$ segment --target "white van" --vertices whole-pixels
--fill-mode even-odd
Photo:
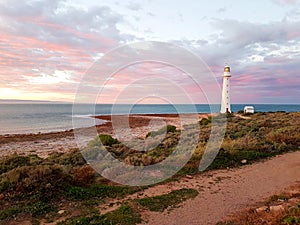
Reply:
[[[245,114],[249,113],[253,114],[254,112],[254,107],[252,106],[245,106],[244,108],[244,112]]]

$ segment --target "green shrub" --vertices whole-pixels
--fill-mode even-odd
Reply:
[[[10,189],[11,188],[11,184],[7,178],[3,177],[1,178],[0,179],[0,192],[4,192]]]
[[[288,216],[283,219],[283,224],[286,224],[291,225],[295,224],[295,225],[300,223],[300,217],[290,216]]]
[[[105,146],[109,146],[111,147],[113,145],[118,143],[118,140],[113,138],[111,135],[103,134],[98,135],[100,136],[95,137],[95,139],[94,139],[88,143],[88,147],[101,146],[101,144]]]
[[[96,214],[88,216],[82,217],[72,218],[62,222],[58,223],[58,225],[87,225],[91,224],[112,225],[134,225],[142,222],[140,215],[134,211],[131,207],[127,205],[124,205],[113,211],[103,215]]]
[[[9,170],[13,170],[12,169],[28,165],[30,165],[30,157],[24,156],[20,156],[15,154],[1,160],[0,163],[0,174],[2,174],[9,171]]]
[[[46,203],[39,201],[37,202],[32,203],[34,204],[30,204],[26,206],[25,207],[23,211],[29,213],[33,216],[38,216],[43,215],[47,213],[55,210],[56,208]]]
[[[146,138],[151,136],[152,137],[153,137],[164,134],[165,133],[174,133],[176,131],[176,127],[172,125],[168,125],[164,127],[163,127],[157,131],[153,131],[149,132],[146,136]]]
[[[214,160],[208,168],[210,170],[215,169],[219,169],[229,167],[233,167],[242,165],[241,160],[246,160],[250,163],[260,159],[266,158],[274,156],[277,152],[263,152],[251,150],[239,150],[231,152],[221,149],[218,154]]]
[[[212,120],[210,116],[209,118],[205,118],[201,119],[200,123],[199,121],[200,125],[204,126],[210,124]]]
[[[74,168],[72,171],[73,179],[74,184],[81,186],[85,186],[90,184],[93,183],[94,180],[96,176],[95,170],[88,165],[84,165],[84,166],[78,168]]]
[[[176,127],[172,125],[167,125],[167,133],[172,133],[176,131]]]
[[[187,175],[191,175],[195,174],[199,172],[199,163],[197,163],[197,166],[193,165],[194,166],[187,166],[189,165],[184,166],[181,170],[178,171],[177,175],[181,175],[182,176]]]
[[[281,128],[279,129],[273,130],[266,135],[266,140],[271,142],[278,143],[292,144],[298,141],[299,143],[300,139],[300,135],[292,132],[295,132],[295,130],[290,129],[286,127],[285,128]]]
[[[77,151],[72,151],[74,152],[67,153],[62,155],[58,158],[57,163],[64,165],[77,166],[81,166],[86,164],[86,161],[82,155],[81,152]]]
[[[36,201],[42,201],[46,202],[58,198],[65,189],[72,181],[72,177],[69,175],[67,170],[59,166],[55,166],[40,165],[36,166],[26,166],[12,170],[7,173],[2,175],[1,180],[8,182],[9,183],[5,185],[6,187],[5,191],[8,191],[15,196],[15,198],[23,199],[25,197],[29,197]]]
[[[111,137],[113,136],[102,134],[100,134],[99,137],[103,145],[108,146],[112,146],[113,144],[117,144],[118,142],[118,140],[113,138]]]
[[[65,194],[66,194],[67,197],[78,200],[82,200],[92,198],[100,198],[100,199],[108,197],[113,198],[123,196],[127,194],[131,194],[137,191],[139,189],[135,188],[122,186],[99,185],[95,184],[87,187],[69,186]]]
[[[17,215],[19,212],[20,214],[20,209],[14,206],[6,209],[4,209],[0,210],[0,221],[4,220],[8,218],[10,218]]]
[[[196,197],[198,195],[198,191],[197,191],[193,189],[189,189],[183,188],[185,189],[176,190],[164,195],[155,196],[135,200],[144,207],[145,207],[153,211],[163,212],[166,208],[178,205],[180,203],[187,200],[188,199]]]

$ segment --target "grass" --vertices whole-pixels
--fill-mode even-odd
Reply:
[[[37,221],[57,213],[60,208],[60,203],[64,203],[68,206],[79,211],[78,217],[65,220],[66,224],[82,224],[93,223],[97,220],[110,222],[105,222],[101,224],[117,224],[120,222],[106,219],[116,215],[124,215],[123,219],[128,218],[134,222],[137,214],[133,208],[126,205],[114,214],[109,214],[104,217],[95,211],[96,202],[101,202],[107,198],[121,198],[142,189],[136,187],[116,186],[99,175],[87,164],[85,159],[79,151],[69,153],[52,155],[46,159],[42,159],[35,155],[23,156],[13,155],[0,159],[0,221],[6,221],[22,215],[26,215]],[[250,163],[290,151],[299,150],[300,142],[300,113],[281,113],[257,113],[250,115],[248,119],[239,118],[231,114],[227,116],[227,130],[219,153],[208,169],[216,169],[241,166],[243,159]],[[137,151],[124,145],[108,135],[100,135],[90,143],[91,151],[84,155],[87,158],[95,159],[105,156],[109,150],[117,159],[131,165],[144,166],[155,164],[162,161],[173,152],[179,141],[181,133],[172,126],[168,126],[158,131],[151,132],[146,139],[148,146],[142,151]],[[189,174],[197,174],[199,164],[209,139],[212,123],[210,122],[224,119],[221,115],[200,120],[199,142],[190,161],[176,174],[175,178]],[[137,200],[140,205],[151,210],[162,211],[169,207],[173,207],[184,201],[197,195],[196,190],[184,189],[165,195]],[[280,218],[280,223],[287,224],[298,224],[299,212],[297,214],[289,213]],[[106,150],[98,146],[100,140],[106,146]],[[183,148],[189,145],[189,139],[184,143]],[[157,145],[157,138],[160,140]]]
[[[20,203],[16,205],[6,208],[0,210],[0,221],[2,221],[9,218],[13,218],[17,216],[20,213],[26,213],[31,215],[34,217],[40,216],[44,215],[49,212],[54,211],[56,210],[56,206],[55,208],[52,204],[43,203],[45,202],[38,201],[38,202],[31,203],[24,205]]]
[[[69,186],[66,191],[66,196],[72,199],[79,200],[84,200],[98,198],[98,199],[109,198],[113,198],[122,197],[129,194],[133,194],[135,192],[140,189],[136,187],[119,186],[103,185],[102,185],[97,184],[86,187]]]
[[[117,198],[142,190],[137,187],[118,186],[105,184],[106,180],[99,177],[92,168],[87,165],[82,165],[82,159],[77,152],[72,153],[54,155],[46,159],[31,156],[27,157],[12,156],[7,158],[3,158],[0,162],[1,165],[9,166],[10,170],[0,175],[1,204],[0,205],[0,221],[12,219],[22,214],[29,215],[34,219],[45,218],[48,214],[55,213],[59,208],[59,202],[80,202],[75,204],[82,206],[81,203],[86,203],[90,201],[98,200],[98,203],[105,198]],[[25,162],[20,166],[16,166],[16,162]],[[75,166],[71,166],[72,161]]]
[[[179,190],[173,191],[167,194],[139,199],[136,200],[139,204],[146,208],[147,208],[152,211],[162,212],[163,211],[169,207],[173,207],[177,205],[182,202],[195,197],[199,194],[198,193],[197,191],[193,189],[181,189]]]
[[[267,158],[293,150],[298,150],[300,145],[300,113],[285,113],[257,113],[249,116],[249,119],[237,117],[232,114],[227,114],[227,128],[223,142],[219,153],[214,161],[208,169],[219,169],[229,167],[234,167],[242,165],[241,161],[245,159],[249,163],[262,159]],[[138,166],[146,166],[155,164],[160,162],[167,158],[175,149],[179,141],[181,133],[174,127],[169,125],[157,131],[153,131],[148,134],[144,144],[138,151],[130,148],[120,143],[111,145],[105,149],[101,148],[95,149],[93,143],[89,144],[94,147],[90,151],[91,159],[97,158],[97,153],[102,152],[104,156],[108,151],[112,153],[115,158],[127,164]],[[225,118],[221,114],[207,119],[202,119],[199,123],[201,128],[199,135],[199,143],[191,160],[186,167],[181,170],[179,174],[187,174],[196,172],[210,136],[212,121],[217,122]],[[189,148],[191,140],[187,137],[184,143],[182,143],[182,148]],[[163,138],[160,134],[165,134]]]
[[[283,224],[293,225],[296,224],[300,224],[300,215],[299,217],[293,216],[288,216],[283,219]]]
[[[16,215],[22,211],[17,207],[10,207],[8,208],[7,208],[0,210],[0,221],[2,221],[8,218],[12,218],[16,216],[18,216]]]
[[[28,165],[30,164],[30,157],[26,156],[19,156],[15,154],[5,158],[5,160],[1,160],[0,163],[0,174],[2,174],[16,168]]]
[[[242,165],[242,160],[247,160],[248,164],[256,161],[260,159],[268,158],[276,155],[276,153],[274,152],[263,152],[253,151],[249,150],[251,151],[240,151],[232,153],[226,152],[224,153],[220,152],[217,156],[213,162],[208,168],[209,170],[220,169],[230,167],[234,167]]]
[[[91,224],[108,225],[132,225],[137,224],[142,222],[140,215],[134,211],[131,207],[127,205],[124,205],[119,208],[118,209],[103,215],[95,214],[87,216],[81,217],[70,218],[62,222],[58,223],[58,225],[87,225]]]

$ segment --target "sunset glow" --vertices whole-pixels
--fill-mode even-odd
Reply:
[[[173,1],[172,3],[156,1],[139,1],[101,2],[77,0],[72,1],[64,0],[54,1],[40,0],[36,1],[30,0],[19,1],[15,0],[2,0],[0,6],[0,99],[44,100],[73,102],[80,80],[93,64],[106,53],[122,45],[139,41],[159,41],[173,44],[187,49],[202,59],[221,83],[224,64],[229,63],[232,69],[232,103],[299,103],[300,87],[300,4],[298,0],[271,0],[260,2],[238,1],[230,0],[226,1],[216,0],[210,2],[192,1]],[[137,78],[142,80],[156,76],[164,77],[189,90],[189,94],[196,103],[206,103],[204,98],[199,97],[200,90],[178,71],[165,67],[157,68],[142,64],[122,71],[108,82],[99,103],[114,103],[114,99],[119,96],[123,89]],[[161,88],[154,94],[158,96],[166,94],[175,95],[160,82]],[[156,103],[164,102],[150,95],[145,102]],[[136,87],[135,93],[148,89],[146,81],[142,88]],[[123,94],[122,102],[130,101],[130,95]],[[219,102],[221,96],[216,96],[216,103]],[[185,64],[185,58],[178,55],[181,60]],[[180,96],[176,97],[181,104]],[[204,83],[208,86],[213,84]]]

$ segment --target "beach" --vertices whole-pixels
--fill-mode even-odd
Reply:
[[[25,155],[36,154],[40,157],[45,158],[54,153],[64,153],[73,151],[79,148],[74,137],[74,129],[65,131],[48,133],[26,134],[22,134],[0,135],[0,157],[7,156],[15,153],[19,155]],[[107,121],[103,124],[95,126],[98,134],[109,134],[121,141],[129,138],[133,136],[141,139],[145,138],[148,132],[154,131],[159,129],[165,125],[171,125],[175,126],[180,130],[184,124],[189,124],[189,120],[184,121],[179,118],[178,114],[143,114],[139,115],[113,115],[115,116],[105,115],[96,116],[95,118]],[[92,132],[95,128],[81,128],[80,132]],[[122,136],[115,134],[114,129],[117,126],[121,130]],[[197,118],[207,118],[210,114],[197,114]],[[130,126],[123,126],[127,121]],[[191,115],[192,121],[195,115]],[[85,144],[88,140],[86,142],[82,143],[80,147]]]

